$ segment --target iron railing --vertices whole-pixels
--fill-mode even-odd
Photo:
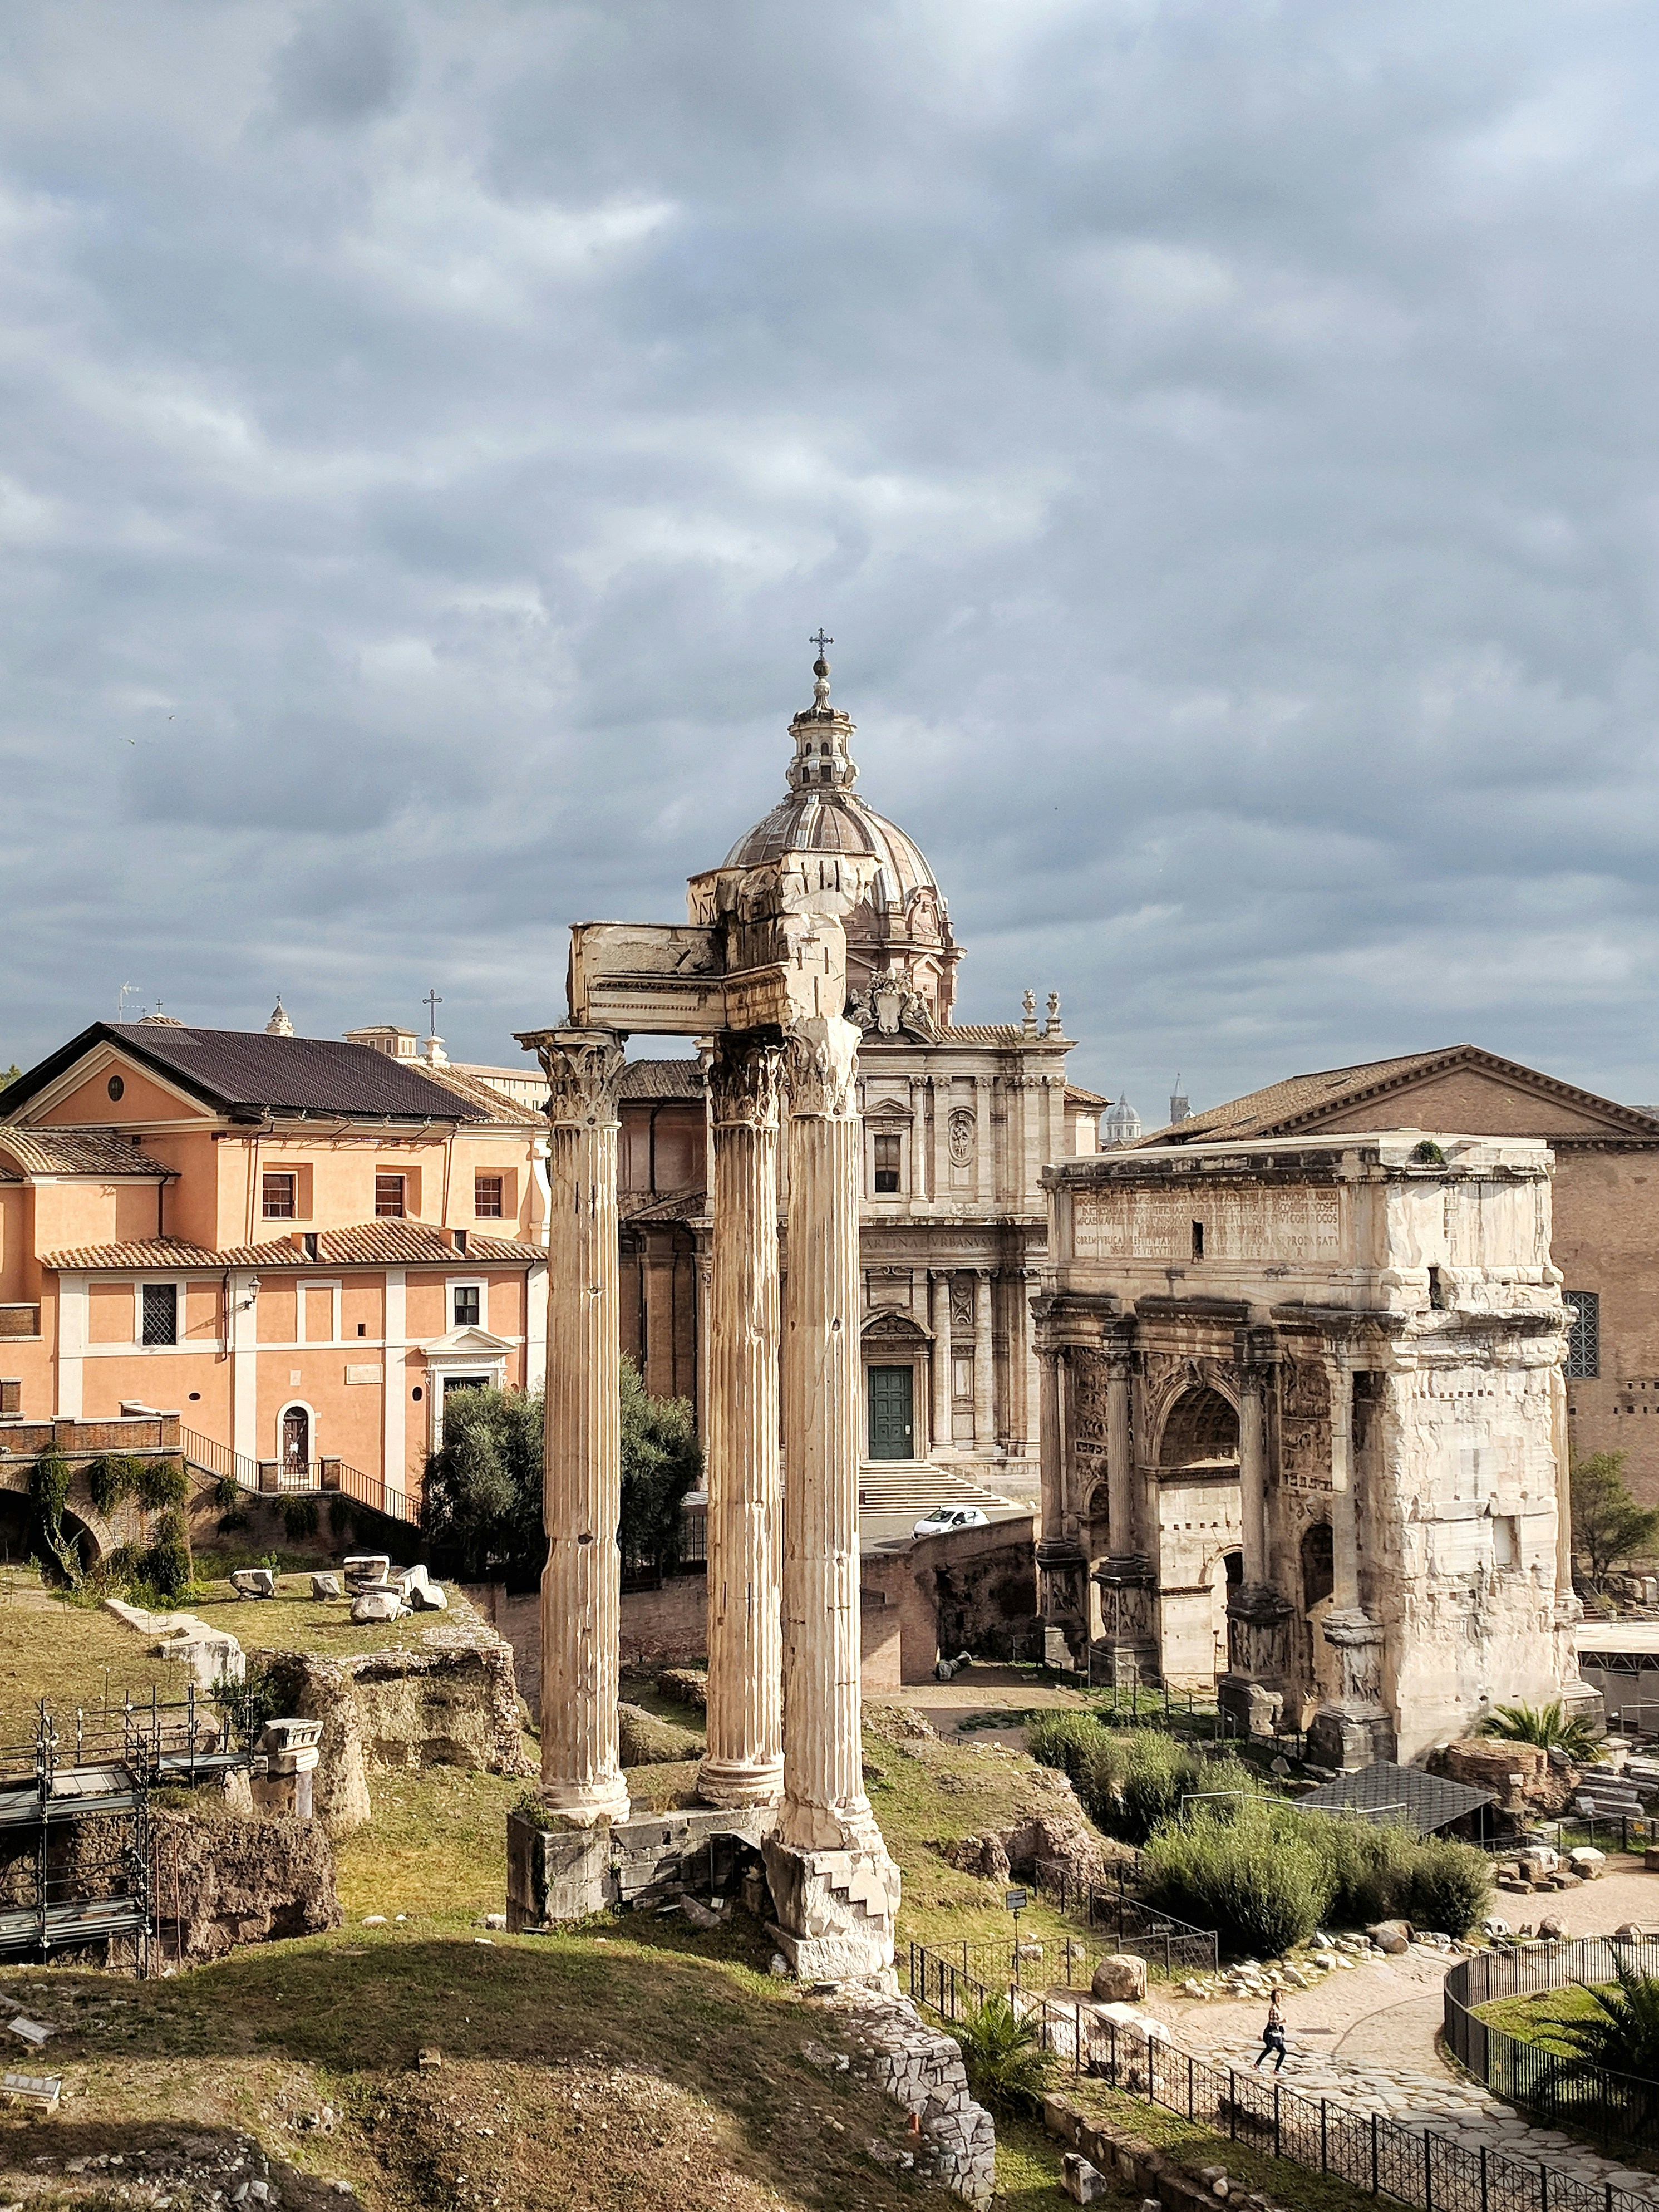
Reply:
[[[412,1523],[419,1521],[419,1503],[404,1492],[333,1456],[296,1463],[280,1461],[259,1462],[188,1428],[180,1428],[180,1448],[188,1462],[220,1480],[233,1480],[240,1489],[258,1494],[316,1498],[341,1494],[386,1516]]]
[[[1659,2083],[1575,2061],[1569,2053],[1517,2038],[1480,2018],[1477,2008],[1501,2000],[1574,1985],[1590,1987],[1614,1983],[1620,1964],[1647,1976],[1659,1975],[1659,1936],[1602,1936],[1532,1944],[1482,1953],[1458,1962],[1446,1975],[1443,1990],[1444,2029],[1447,2045],[1460,2062],[1498,2095],[1535,2115],[1542,2124],[1634,2146],[1659,2148]]]
[[[1074,2076],[1140,2099],[1256,2149],[1425,2212],[1652,2212],[1651,2199],[1611,2185],[1587,2184],[1534,2160],[1463,2145],[1453,2136],[1354,2111],[1328,2098],[1311,2099],[1254,2069],[1212,2065],[1166,2042],[1103,2019],[1080,2004],[984,1984],[942,1953],[913,1943],[909,1950],[909,1994],[950,2024],[972,2015],[990,1998],[1006,1996],[1037,2028],[1042,2048]]]
[[[1215,1972],[1218,1965],[1218,1935],[1152,1907],[1126,1890],[1121,1868],[1116,1887],[1105,1887],[1058,1871],[1052,1875],[1037,1874],[1030,1884],[1062,1913],[1075,1913],[1091,1932],[1099,1930],[1109,1936],[1115,1953],[1143,1958],[1152,1972],[1170,1978]]]

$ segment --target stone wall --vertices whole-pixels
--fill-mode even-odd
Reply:
[[[198,1964],[220,1957],[238,1946],[313,1934],[341,1925],[343,1916],[336,1893],[334,1849],[327,1832],[317,1821],[167,1810],[154,1815],[156,1936],[162,1959]]]
[[[659,1589],[624,1592],[621,1602],[620,1656],[623,1663],[702,1664],[707,1654],[707,1582],[702,1574],[687,1574],[669,1578]],[[509,1593],[501,1583],[465,1585],[465,1593],[478,1613],[511,1647],[519,1688],[533,1709],[539,1704],[541,1642],[538,1593]]]
[[[899,1680],[908,1683],[930,1680],[940,1655],[953,1656],[965,1649],[981,1659],[1004,1659],[1032,1655],[1037,1637],[1035,1523],[1029,1516],[911,1540],[896,1549],[866,1553],[860,1563],[867,1635],[872,1612],[896,1613],[899,1634]],[[871,1607],[874,1594],[885,1601],[883,1608]],[[887,1641],[888,1633],[878,1633],[878,1649]]]
[[[962,2051],[952,2037],[924,2023],[913,2003],[902,1996],[873,2002],[861,1998],[842,2013],[854,2074],[871,2081],[921,2121],[921,2147],[916,2155],[916,2172],[936,2179],[972,2205],[988,2206],[995,2187],[995,2136],[991,2115],[969,2095]]]
[[[280,1686],[282,1710],[286,1715],[323,1722],[313,1803],[318,1818],[336,1832],[355,1827],[370,1818],[370,1770],[453,1765],[502,1774],[533,1775],[536,1767],[523,1752],[513,1651],[484,1623],[459,1621],[424,1632],[416,1644],[335,1660],[304,1655],[249,1652],[270,1665]]]

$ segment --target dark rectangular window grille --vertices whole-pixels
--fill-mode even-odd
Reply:
[[[177,1286],[173,1283],[144,1284],[142,1289],[142,1343],[145,1346],[172,1346],[177,1343]]]
[[[878,1135],[874,1138],[874,1189],[877,1194],[896,1194],[900,1191],[901,1152],[901,1139],[895,1135]]]
[[[21,1413],[21,1379],[0,1380],[0,1415]]]
[[[480,1173],[475,1176],[475,1217],[481,1218],[498,1219],[503,1218],[503,1198],[504,1179],[501,1174],[489,1175]]]
[[[267,1171],[263,1174],[262,1217],[267,1219],[291,1219],[296,1217],[296,1176],[290,1172]]]
[[[378,1218],[404,1218],[405,1213],[404,1195],[404,1177],[401,1174],[377,1173],[375,1178],[375,1213]]]
[[[1566,1304],[1577,1310],[1577,1317],[1569,1332],[1565,1373],[1569,1379],[1599,1379],[1600,1371],[1599,1343],[1599,1297],[1597,1293],[1570,1290],[1563,1292]]]
[[[453,1295],[453,1325],[457,1328],[465,1326],[476,1327],[481,1324],[481,1291],[479,1285],[464,1285],[456,1287]]]

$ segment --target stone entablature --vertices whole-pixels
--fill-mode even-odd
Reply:
[[[1307,1726],[1330,1765],[1416,1755],[1464,1730],[1494,1702],[1580,1695],[1571,1645],[1572,1603],[1565,1535],[1565,1306],[1549,1254],[1551,1154],[1543,1143],[1412,1132],[1108,1153],[1049,1170],[1053,1290],[1038,1303],[1038,1350],[1045,1363],[1042,1564],[1049,1633],[1112,1673],[1220,1680],[1224,1701],[1257,1725]]]

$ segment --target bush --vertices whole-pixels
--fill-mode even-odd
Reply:
[[[1492,1880],[1491,1863],[1485,1853],[1471,1845],[1448,1838],[1429,1838],[1419,1843],[1407,1915],[1415,1924],[1455,1936],[1465,1935],[1488,1911]]]
[[[106,1455],[92,1461],[87,1468],[88,1488],[94,1506],[101,1515],[107,1516],[135,1489],[138,1473],[134,1460],[120,1455]]]
[[[1525,1704],[1497,1706],[1477,1725],[1476,1735],[1517,1742],[1554,1750],[1573,1764],[1591,1765],[1601,1755],[1602,1741],[1590,1724],[1580,1716],[1567,1716],[1563,1700],[1556,1699],[1537,1708]]]
[[[187,1523],[182,1512],[174,1506],[162,1512],[154,1540],[143,1555],[143,1579],[169,1602],[176,1602],[188,1594],[193,1583],[193,1565],[190,1547]]]
[[[972,2097],[993,2112],[1005,2116],[1031,2117],[1039,2111],[1054,2062],[1041,2047],[1040,2030],[1035,2019],[1018,2014],[1007,1996],[994,1996],[951,2032],[961,2048]]]
[[[222,1515],[231,1515],[238,1512],[243,1499],[244,1492],[233,1475],[223,1475],[217,1480],[213,1494],[214,1502]]]
[[[315,1536],[319,1528],[319,1513],[316,1501],[308,1498],[289,1498],[283,1499],[281,1508],[281,1516],[285,1534],[291,1544],[297,1544]]]
[[[1201,1927],[1215,1929],[1222,1950],[1262,1958],[1274,1956],[1307,1940],[1329,1910],[1336,1884],[1330,1863],[1289,1810],[1263,1803],[1252,1803],[1231,1814],[1199,1808],[1181,1822],[1165,1826],[1148,1844],[1143,1860],[1143,1893],[1150,1905]]]
[[[1109,1734],[1091,1714],[1054,1711],[1042,1716],[1027,1725],[1026,1743],[1030,1754],[1037,1762],[1066,1774],[1074,1785],[1080,1784],[1090,1759]]]
[[[138,1503],[148,1511],[167,1511],[183,1508],[188,1499],[188,1480],[181,1461],[168,1459],[146,1459],[137,1462],[137,1473],[135,1488]]]

